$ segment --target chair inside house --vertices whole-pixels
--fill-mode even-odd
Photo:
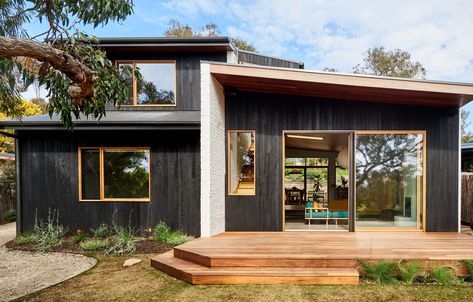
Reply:
[[[285,136],[285,196],[284,201],[285,231],[330,230],[348,230],[349,213],[348,208],[348,135],[339,133],[292,133]]]

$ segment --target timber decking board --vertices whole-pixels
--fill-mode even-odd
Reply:
[[[473,259],[473,236],[455,233],[441,233],[403,232],[395,233],[369,232],[346,233],[300,232],[296,233],[284,232],[276,232],[272,233],[225,233],[209,238],[203,238],[187,243],[176,248],[182,254],[189,253],[210,259],[210,266],[223,266],[237,264],[244,265],[247,261],[249,266],[264,263],[268,265],[286,262],[291,265],[298,261],[304,261],[308,262],[316,260],[346,260],[348,266],[352,260],[361,259],[393,259],[450,260]]]
[[[157,256],[151,259],[151,265],[155,268],[160,270],[172,276],[192,284],[350,284],[355,285],[359,284],[359,275],[357,270],[353,268],[326,268],[304,267],[214,267],[210,268],[176,258],[174,258],[172,251]]]

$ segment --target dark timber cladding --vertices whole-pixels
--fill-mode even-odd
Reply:
[[[21,231],[32,230],[36,213],[38,218],[47,219],[48,210],[59,210],[59,221],[74,231],[79,228],[87,231],[103,222],[111,224],[113,215],[116,210],[116,223],[127,226],[131,212],[131,222],[137,228],[153,227],[161,220],[167,222],[173,229],[179,229],[196,236],[200,235],[200,138],[198,130],[186,131],[75,131],[71,133],[64,131],[32,131],[18,130],[20,149],[21,201],[21,227]],[[140,147],[151,147],[151,202],[78,202],[78,158],[77,154],[79,146]]]
[[[226,196],[226,231],[281,231],[282,227],[282,136],[282,130],[426,130],[426,171],[426,231],[457,231],[458,223],[458,136],[459,108],[437,108],[422,106],[384,104],[369,102],[348,101],[276,94],[236,91],[226,91],[225,111],[227,130],[241,129],[256,130],[256,176],[256,196]]]
[[[243,63],[247,63],[265,66],[280,67],[287,68],[304,69],[304,64],[300,62],[291,61],[286,59],[272,57],[252,52],[245,51],[241,50],[238,50],[238,62]]]
[[[205,61],[226,62],[227,58],[227,52],[192,53],[182,52],[178,53],[172,52],[168,53],[148,52],[126,51],[114,51],[110,50],[107,54],[111,60],[176,60],[176,106],[121,106],[119,111],[134,110],[158,110],[162,111],[167,110],[200,110],[200,64],[201,60]],[[118,108],[110,104],[107,110],[113,110]]]

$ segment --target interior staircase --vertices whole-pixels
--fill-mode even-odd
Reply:
[[[151,266],[169,275],[192,284],[210,285],[215,284],[320,284],[331,285],[338,284],[359,285],[359,275],[356,260],[349,261],[337,259],[307,258],[296,257],[290,258],[279,258],[274,255],[269,255],[258,257],[253,256],[249,257],[244,255],[240,257],[220,255],[208,255],[204,250],[200,252],[187,248],[185,244],[168,252],[158,255],[151,259]]]

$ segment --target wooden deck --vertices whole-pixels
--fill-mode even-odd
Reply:
[[[357,259],[374,260],[387,259],[394,260],[417,260],[425,266],[449,264],[455,265],[459,259],[473,259],[473,236],[465,234],[451,233],[391,232],[360,232],[356,233],[340,232],[271,232],[231,233],[227,232],[210,238],[200,238],[175,248],[172,252],[154,257],[151,261],[152,266],[180,279],[193,284],[238,284],[247,283],[270,284],[358,284]]]

